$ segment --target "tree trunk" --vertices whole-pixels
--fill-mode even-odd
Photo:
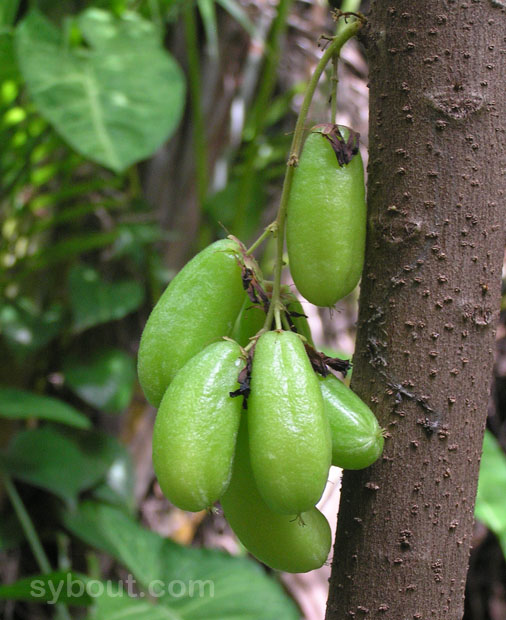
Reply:
[[[326,620],[353,618],[404,620],[461,620],[472,528],[474,504],[493,359],[494,331],[499,305],[505,214],[505,64],[506,0],[373,0],[366,39],[370,62],[370,90],[369,224],[352,387],[373,409],[387,432],[384,454],[377,464],[363,471],[344,473]]]

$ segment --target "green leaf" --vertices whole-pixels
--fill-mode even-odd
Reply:
[[[6,303],[0,306],[0,330],[8,348],[16,355],[22,357],[35,352],[44,347],[59,334],[63,327],[63,308],[59,305],[55,304],[43,312],[29,298],[21,298],[12,303]]]
[[[63,401],[58,399],[14,388],[0,386],[0,417],[12,419],[25,419],[32,418],[43,419],[61,423],[70,426],[82,429],[88,429],[91,425],[89,419],[84,415]]]
[[[490,432],[486,430],[484,438],[483,449],[475,510],[475,516],[498,536],[503,552],[506,558],[506,455],[497,441]]]
[[[158,241],[174,239],[174,235],[161,229],[159,224],[151,223],[122,223],[117,227],[118,236],[112,249],[112,257],[117,258],[128,255],[130,255],[135,258],[139,258],[139,251],[145,246],[150,246]]]
[[[142,304],[144,297],[144,290],[138,282],[131,280],[109,283],[102,280],[98,272],[92,268],[84,265],[74,265],[69,274],[69,292],[74,321],[74,327],[76,331],[82,331],[93,326],[122,318],[135,310]]]
[[[87,502],[80,505],[76,512],[65,512],[64,523],[69,530],[89,544],[110,554],[131,572],[142,587],[147,588],[159,585],[160,603],[174,611],[183,620],[236,620],[258,618],[265,620],[291,620],[299,617],[295,606],[276,581],[266,575],[258,564],[246,558],[238,558],[219,551],[184,547],[143,528],[131,517],[116,508],[99,503]]]
[[[18,11],[20,3],[20,0],[2,0],[2,3],[0,5],[0,25],[5,26],[10,26],[14,23],[16,15]]]
[[[12,476],[27,483],[48,490],[71,504],[75,503],[79,493],[96,485],[108,472],[120,453],[121,448],[116,439],[103,433],[72,430],[72,433],[67,433],[62,430],[48,427],[21,432],[14,436],[5,454],[3,465]]]
[[[14,40],[11,32],[2,28],[0,31],[0,83],[9,80],[17,81],[20,77],[14,50]]]
[[[183,110],[185,89],[184,78],[180,68],[170,54],[163,49],[162,40],[154,25],[132,12],[126,12],[119,18],[104,10],[89,7],[75,21],[86,45],[78,47],[70,45],[59,30],[38,11],[32,11],[17,28],[16,49],[19,64],[30,94],[40,112],[72,147],[88,158],[118,172],[154,153],[177,127]]]
[[[88,620],[124,620],[127,618],[132,618],[136,620],[181,620],[181,617],[173,612],[167,607],[160,605],[156,605],[141,598],[133,598],[128,596],[124,590],[115,587],[110,590],[110,595],[106,590],[103,595],[96,598]]]
[[[111,413],[121,412],[128,406],[131,400],[136,378],[136,372],[134,360],[123,351],[116,349],[103,349],[93,353],[91,357],[83,359],[74,355],[67,357],[63,364],[63,372],[66,384],[84,401],[96,408]]]
[[[92,601],[90,595],[86,592],[85,585],[89,578],[71,571],[56,571],[48,574],[39,574],[19,580],[12,584],[0,585],[0,600],[21,600],[41,603],[45,602],[53,604],[57,602],[72,605],[88,606]]]

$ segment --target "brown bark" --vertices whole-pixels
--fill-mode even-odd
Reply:
[[[371,108],[370,113],[369,224],[352,387],[371,405],[388,434],[383,457],[377,464],[363,471],[345,472],[326,620],[353,618],[404,620],[461,619],[481,447],[493,360],[494,329],[498,311],[505,222],[505,66],[506,0],[379,0],[373,2],[366,39],[370,63]]]

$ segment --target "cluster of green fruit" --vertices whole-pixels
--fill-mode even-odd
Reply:
[[[138,371],[141,384],[148,400],[159,409],[153,435],[153,463],[162,491],[173,504],[190,512],[206,509],[219,500],[230,525],[246,548],[266,565],[290,572],[304,572],[321,566],[329,555],[331,540],[329,524],[315,506],[323,492],[331,465],[352,469],[365,468],[377,459],[383,448],[382,430],[370,408],[328,369],[347,369],[347,363],[315,351],[303,309],[288,287],[281,287],[276,300],[271,283],[265,282],[255,261],[238,240],[232,237],[213,243],[190,261],[171,282],[149,317],[140,342]],[[331,129],[325,128],[309,135],[296,173],[287,212],[287,240],[290,265],[296,285],[310,302],[330,306],[356,286],[362,269],[365,229],[365,207],[362,163],[351,141],[337,140],[339,149],[348,153],[348,161],[338,162]],[[265,324],[270,304],[275,302],[283,317],[284,330]]]

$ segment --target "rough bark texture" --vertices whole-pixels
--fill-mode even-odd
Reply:
[[[366,38],[370,63],[371,110],[370,115],[369,212],[368,245],[362,287],[353,387],[372,407],[389,434],[382,459],[368,470],[345,473],[326,620],[353,618],[404,620],[461,620],[481,447],[493,361],[494,328],[498,312],[505,220],[505,66],[506,0],[379,0],[373,2]]]

